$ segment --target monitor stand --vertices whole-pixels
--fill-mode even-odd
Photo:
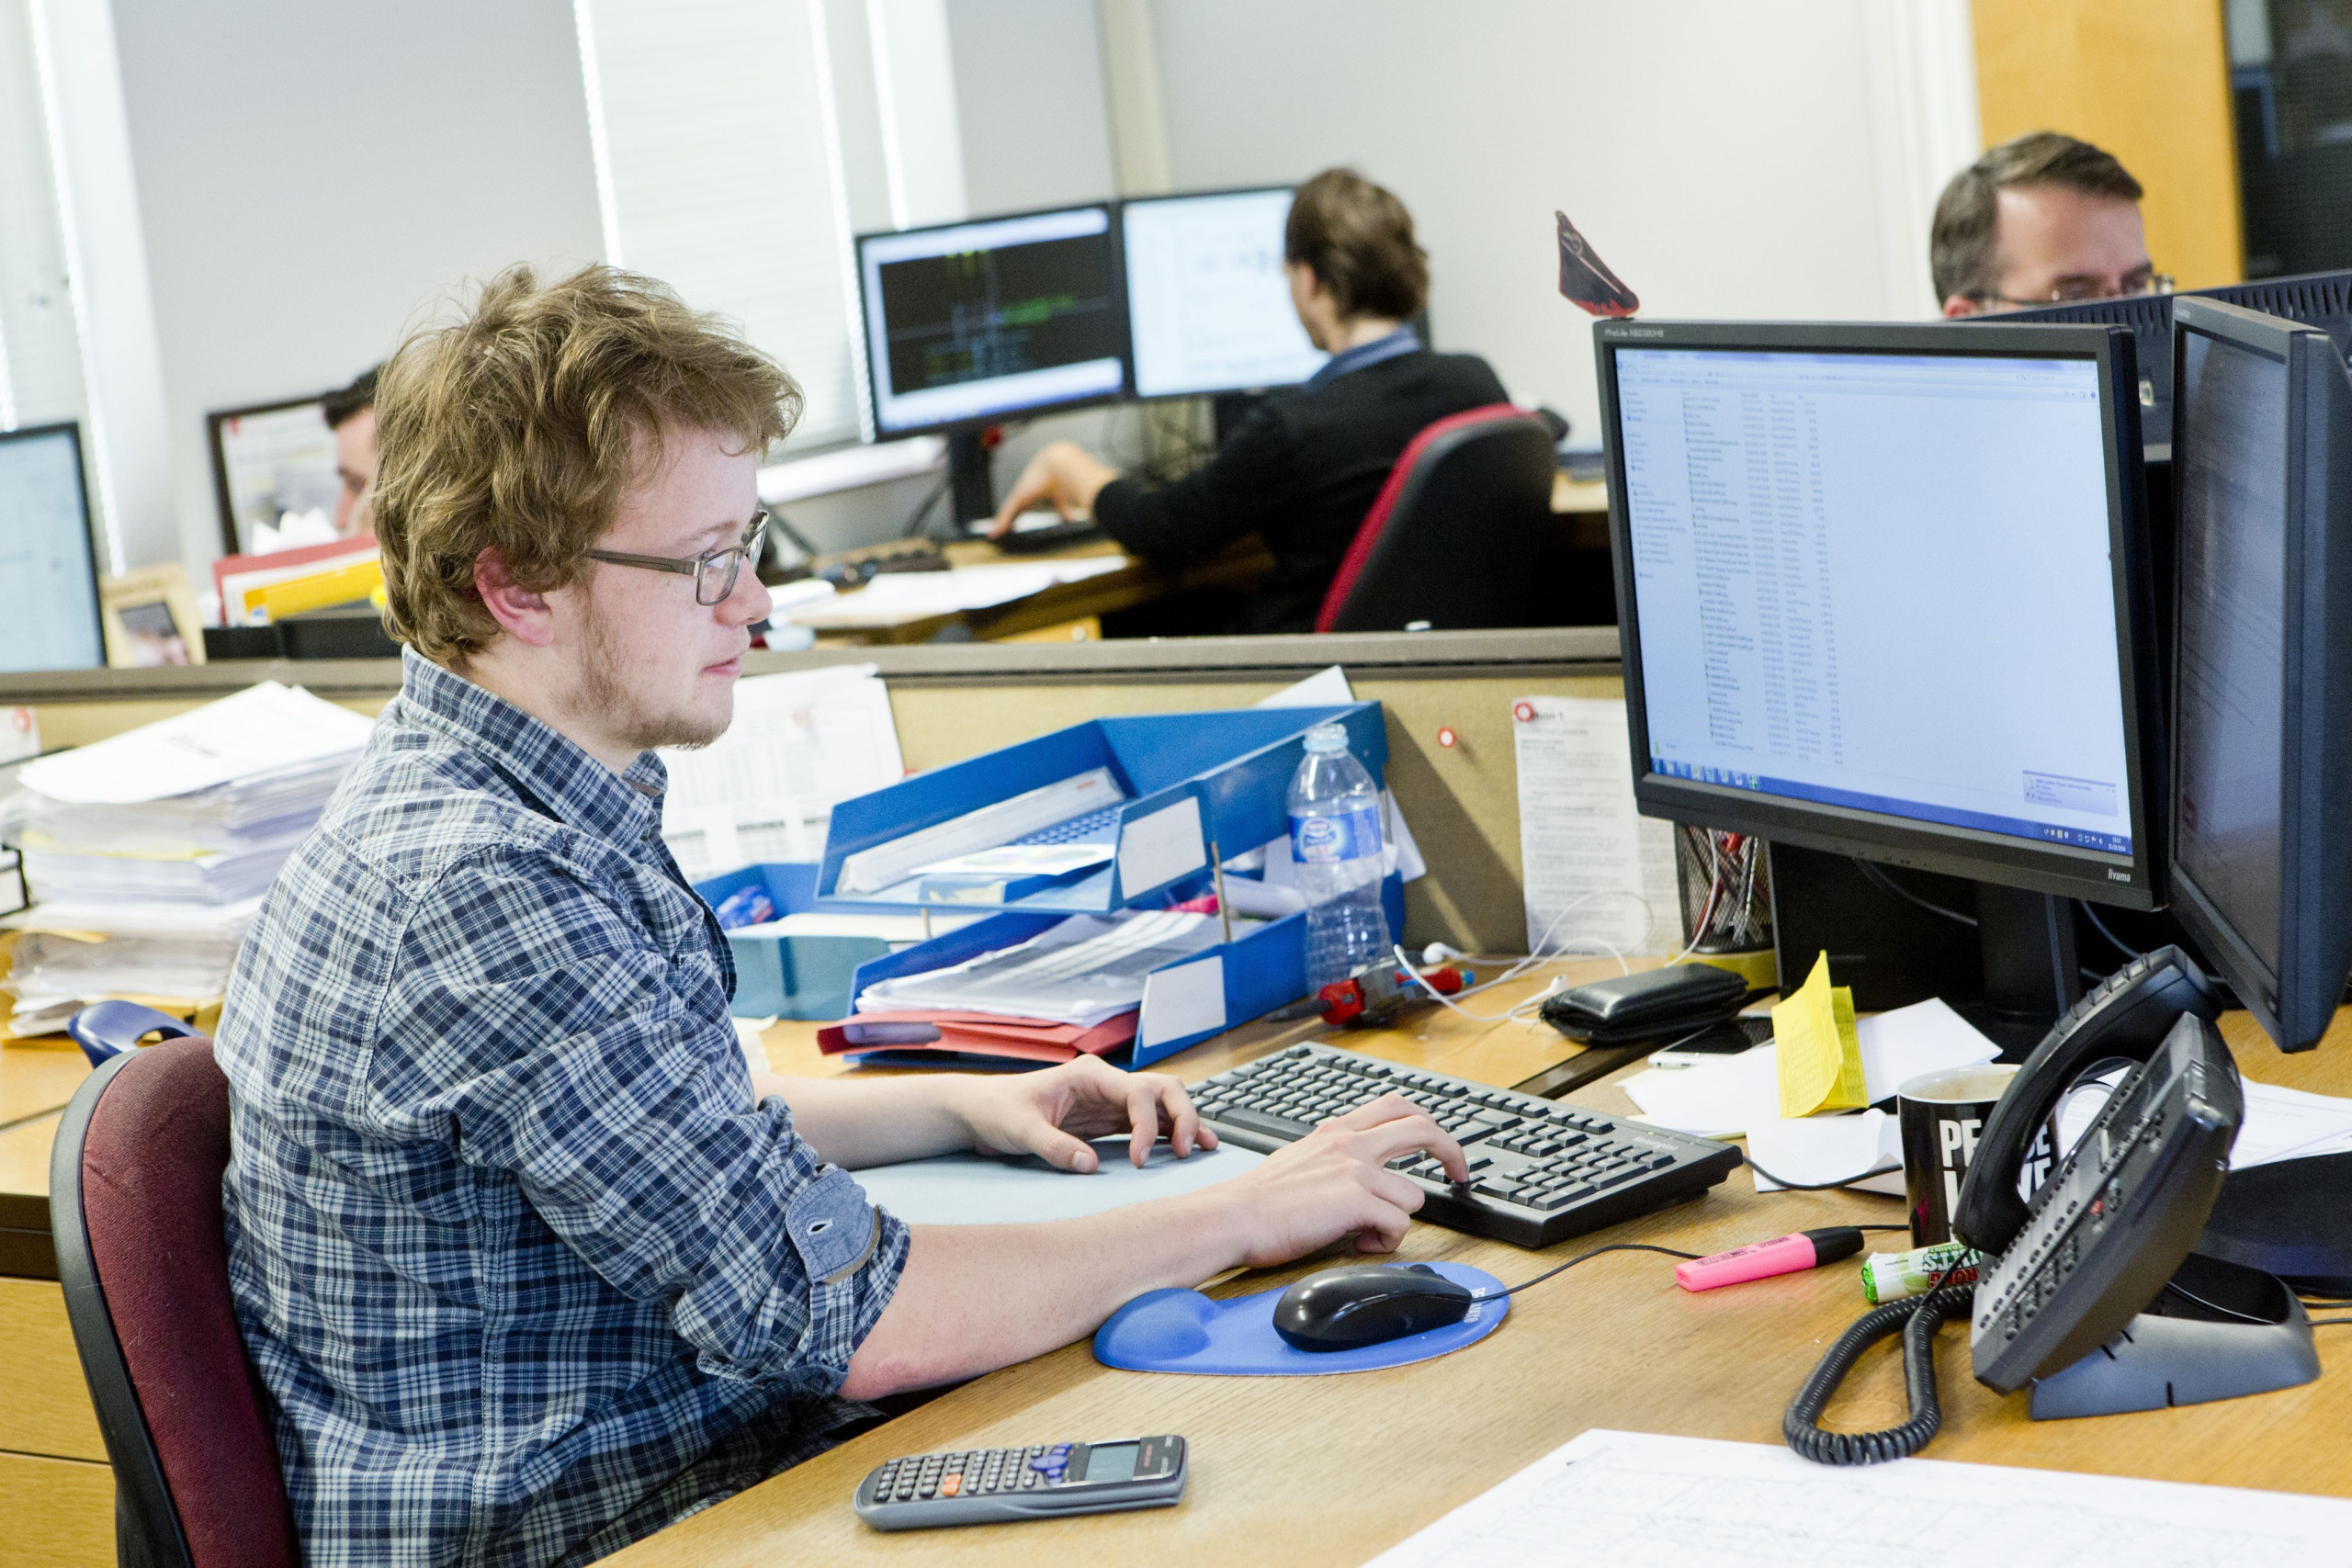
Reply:
[[[2001,1047],[2004,1060],[2020,1061],[2082,992],[2070,899],[1923,872],[1883,868],[1910,899],[1889,891],[1858,868],[1852,857],[1776,843],[1770,849],[1775,939],[1782,980],[1799,985],[1821,953],[1828,953],[1834,982],[1852,988],[1858,1010],[1883,1011],[1939,997]],[[1974,930],[1923,906],[1928,904],[1975,920]]]
[[[985,430],[952,432],[947,438],[952,537],[962,538],[971,522],[993,516],[997,505],[991,462],[992,446]]]

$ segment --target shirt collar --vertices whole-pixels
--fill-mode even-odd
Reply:
[[[571,740],[506,700],[404,648],[401,698],[413,716],[484,758],[525,795],[562,822],[609,840],[629,841],[658,829],[667,771],[656,753],[648,750],[618,775]]]
[[[1401,325],[1388,334],[1335,354],[1306,380],[1306,386],[1312,389],[1349,373],[1385,360],[1419,350],[1423,345],[1411,326]]]

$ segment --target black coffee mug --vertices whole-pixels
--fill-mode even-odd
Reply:
[[[1897,1105],[1911,1231],[1915,1247],[1937,1246],[1952,1240],[1951,1218],[1984,1124],[2019,1069],[2016,1065],[1986,1064],[1939,1070],[1913,1077],[1897,1088]],[[2049,1133],[2041,1129],[2029,1154],[2019,1186],[2029,1193],[2050,1169]]]

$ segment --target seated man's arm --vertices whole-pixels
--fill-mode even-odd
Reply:
[[[1460,1148],[1416,1107],[1393,1093],[1329,1122],[1243,1175],[1199,1191],[1071,1221],[998,1226],[918,1226],[896,1293],[853,1359],[842,1393],[859,1400],[966,1378],[1072,1343],[1089,1334],[1123,1303],[1153,1288],[1193,1286],[1231,1267],[1272,1267],[1353,1235],[1361,1251],[1391,1250],[1424,1196],[1415,1184],[1385,1164],[1414,1149],[1438,1153],[1457,1179],[1467,1179]]]
[[[1071,443],[1055,443],[1038,453],[1001,507],[996,533],[1006,532],[1016,513],[1040,500],[1066,510],[1090,508],[1097,524],[1126,549],[1156,560],[1180,562],[1202,559],[1280,516],[1295,503],[1295,454],[1290,430],[1272,410],[1260,409],[1205,463],[1181,479],[1158,487],[1122,478]]]

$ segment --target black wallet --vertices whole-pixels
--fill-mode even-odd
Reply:
[[[1703,963],[1689,963],[1621,976],[1577,987],[1545,999],[1539,1015],[1567,1037],[1597,1047],[1633,1044],[1683,1036],[1734,1016],[1747,1001],[1747,983],[1730,971]]]

